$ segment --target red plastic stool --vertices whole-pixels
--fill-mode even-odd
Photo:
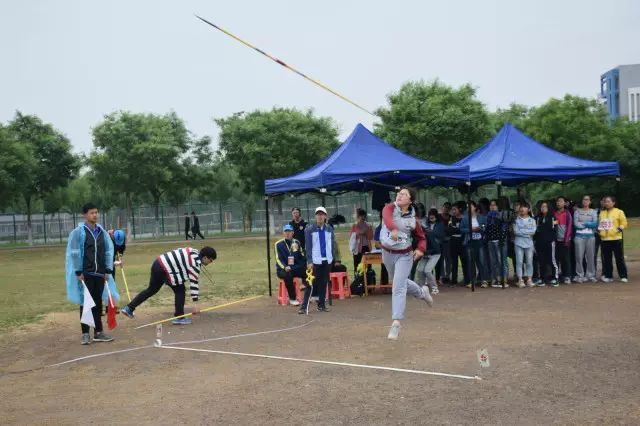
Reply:
[[[347,272],[335,272],[330,274],[331,288],[331,296],[338,296],[338,299],[341,300],[345,299],[345,296],[351,297],[350,285],[350,281]]]
[[[278,296],[277,301],[278,305],[285,305],[285,306],[289,304],[289,298],[287,289],[283,279],[279,280]],[[297,301],[302,302],[303,296],[301,289],[301,279],[295,276],[294,281],[294,285],[296,296]]]

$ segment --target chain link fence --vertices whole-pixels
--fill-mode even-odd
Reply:
[[[126,229],[130,222],[129,235],[134,239],[169,238],[185,238],[185,213],[195,212],[199,219],[201,232],[206,237],[220,235],[259,232],[265,232],[266,224],[264,200],[258,200],[253,208],[249,209],[244,204],[237,202],[192,203],[176,206],[160,205],[159,210],[159,221],[156,226],[154,206],[145,205],[133,207],[129,219],[124,208],[114,208],[101,212],[99,221],[106,229]],[[35,213],[31,217],[33,244],[64,244],[68,235],[84,219],[81,213],[58,212],[53,214]],[[291,208],[296,207],[301,209],[302,217],[308,221],[313,220],[315,207],[323,204],[323,196],[307,194],[299,197],[281,197],[269,200],[271,233],[279,233],[283,225],[291,220]],[[330,217],[338,213],[346,218],[346,227],[352,222],[356,208],[363,208],[369,212],[368,222],[378,223],[378,213],[371,210],[371,195],[366,193],[348,193],[340,196],[324,196],[324,203]],[[0,214],[0,245],[28,243],[27,215],[17,214]],[[428,207],[441,205],[447,198],[426,191],[421,191],[419,199]]]

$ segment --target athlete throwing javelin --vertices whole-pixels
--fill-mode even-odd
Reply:
[[[416,190],[404,186],[398,193],[395,202],[386,205],[383,210],[383,220],[380,238],[382,249],[382,260],[393,282],[392,303],[392,324],[388,335],[388,339],[397,340],[400,330],[400,320],[404,319],[407,292],[415,297],[426,301],[432,307],[433,301],[427,286],[420,287],[408,278],[414,261],[420,259],[426,251],[426,239],[420,221],[416,218],[415,209],[412,204],[416,199]]]

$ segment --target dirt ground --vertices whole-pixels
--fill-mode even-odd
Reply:
[[[139,308],[135,321],[118,316],[120,325],[113,333],[117,341],[79,346],[79,327],[75,314],[55,314],[18,332],[0,337],[0,423],[5,424],[166,424],[186,423],[207,424],[537,424],[640,424],[640,280],[625,284],[575,284],[558,288],[465,290],[444,288],[431,310],[421,301],[409,300],[400,338],[396,343],[386,339],[390,317],[390,295],[380,295],[335,302],[330,313],[297,316],[295,308],[277,306],[269,297],[200,315],[191,326],[166,326],[163,344],[284,328],[314,322],[294,331],[183,345],[189,347],[338,361],[478,376],[484,380],[476,381],[298,362],[183,351],[151,347],[18,374],[6,374],[93,354],[153,344],[155,328],[133,330],[134,326],[172,314],[169,308]],[[480,369],[475,352],[483,347],[489,350],[491,367]],[[640,276],[640,264],[630,261],[631,277]]]

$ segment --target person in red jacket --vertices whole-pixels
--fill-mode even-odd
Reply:
[[[426,251],[426,241],[424,232],[419,221],[416,217],[413,205],[416,199],[416,190],[404,187],[398,193],[395,202],[385,206],[383,210],[383,222],[380,234],[380,239],[382,250],[382,260],[393,282],[392,305],[392,324],[388,335],[388,339],[397,340],[400,329],[400,320],[404,319],[407,293],[417,298],[423,299],[432,307],[433,301],[427,286],[420,286],[408,278],[414,261],[419,260]]]
[[[556,242],[555,253],[560,275],[560,279],[566,284],[571,284],[571,246],[573,227],[573,219],[572,212],[566,209],[567,205],[565,197],[561,196],[556,199],[556,205],[557,209],[554,213],[554,222],[556,233]]]

